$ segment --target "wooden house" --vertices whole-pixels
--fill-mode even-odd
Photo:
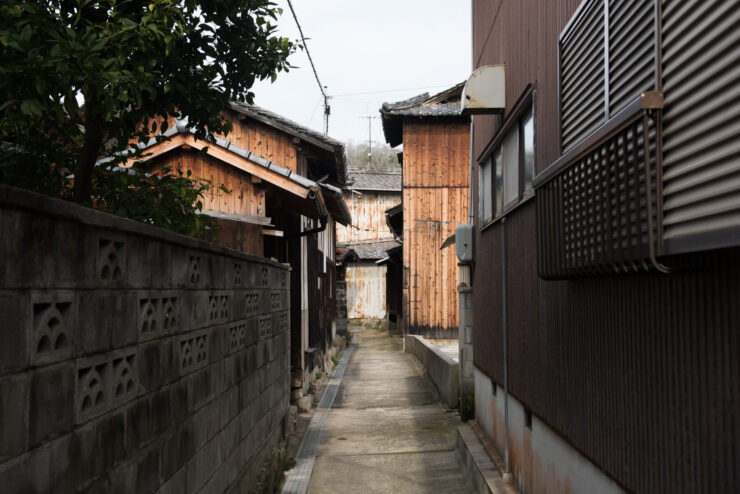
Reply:
[[[346,285],[346,309],[348,319],[388,319],[386,292],[387,265],[383,262],[377,263],[388,258],[386,250],[399,246],[385,222],[385,211],[389,208],[399,205],[401,201],[401,170],[397,168],[385,168],[353,168],[348,170],[348,184],[345,190],[345,200],[354,219],[354,225],[337,227],[337,246],[343,251],[351,251],[354,255],[344,257],[343,265]]]
[[[384,103],[380,111],[386,141],[393,147],[403,144],[402,216],[403,226],[403,321],[405,333],[422,335],[432,338],[458,338],[457,260],[453,249],[440,249],[447,238],[455,232],[455,226],[468,222],[468,201],[470,130],[469,118],[460,116],[460,100],[462,88],[461,84],[433,96],[426,94],[395,103]]]
[[[230,193],[215,189],[205,198],[203,214],[215,217],[217,224],[216,243],[248,253],[272,258],[291,265],[291,363],[294,368],[310,370],[321,363],[321,355],[331,343],[335,333],[335,276],[336,224],[350,225],[351,219],[341,189],[346,177],[343,145],[337,141],[257,106],[234,103],[223,114],[234,126],[226,138],[217,137],[215,143],[196,139],[185,121],[176,122],[164,133],[170,139],[160,142],[153,138],[146,146],[147,156],[143,159],[153,173],[167,166],[209,180],[215,185],[224,185]]]
[[[740,12],[735,2],[570,0],[499,2],[472,0],[474,68],[506,64],[504,115],[474,115],[472,140],[476,238],[473,284],[473,317],[476,420],[503,455],[508,452],[509,467],[522,492],[616,493],[621,492],[738,492],[740,488],[740,332],[740,74]]]

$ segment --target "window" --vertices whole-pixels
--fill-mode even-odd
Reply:
[[[515,106],[510,117],[502,124],[501,129],[483,154],[479,167],[479,221],[484,226],[499,217],[522,200],[533,194],[532,185],[534,174],[534,103],[533,91],[526,92],[520,103]]]
[[[491,161],[489,157],[479,168],[479,216],[482,221],[489,221],[492,217],[491,204],[492,206],[491,195],[491,170],[492,166]]]

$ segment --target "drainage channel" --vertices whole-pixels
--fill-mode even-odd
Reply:
[[[345,352],[334,373],[334,377],[327,386],[307,428],[305,435],[296,453],[296,466],[286,473],[286,480],[282,490],[282,494],[305,494],[308,488],[320,442],[329,413],[333,404],[350,358],[357,346],[357,335],[355,335],[352,343]]]

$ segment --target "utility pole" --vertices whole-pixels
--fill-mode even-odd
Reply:
[[[371,133],[371,125],[372,119],[377,119],[377,116],[363,116],[358,118],[363,118],[368,119],[368,163],[369,167],[372,167],[372,142]]]
[[[329,97],[326,92],[328,86],[323,86],[323,90],[322,92],[324,99],[324,135],[328,137],[329,121],[329,116],[331,111],[330,106],[328,103]]]

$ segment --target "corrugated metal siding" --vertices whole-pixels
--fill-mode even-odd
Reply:
[[[732,227],[740,227],[740,95],[740,10],[735,2],[719,1],[663,1],[663,82],[665,95],[664,140],[664,221],[666,246],[696,234],[704,235]],[[685,242],[679,250],[697,250]]]
[[[564,151],[570,149],[574,144],[597,128],[605,120],[606,112],[605,108],[604,19],[604,11],[603,0],[588,0],[588,5],[581,11],[579,16],[562,36],[560,42],[560,86],[561,132],[562,147]]]
[[[570,281],[541,281],[534,272],[534,202],[515,211],[507,223],[507,249],[521,274],[514,275],[513,264],[509,264],[509,344],[512,393],[559,434],[628,490],[638,492],[692,492],[723,493],[740,492],[740,360],[740,315],[739,250],[728,250],[685,258],[686,263],[701,265],[702,269],[668,276],[646,275]],[[507,63],[507,112],[529,82],[537,85],[536,131],[536,166],[538,173],[559,157],[557,56],[558,36],[579,4],[580,0],[506,2],[473,0],[473,55],[476,65]],[[501,385],[503,381],[501,315],[501,278],[500,225],[495,225],[477,236],[477,263],[474,275],[475,338],[474,355],[475,365]],[[478,156],[495,133],[494,117],[475,116],[474,157]],[[685,6],[712,18],[715,25],[735,16],[725,12],[719,21],[709,14],[718,8],[710,2]],[[715,104],[700,85],[695,99],[691,93],[683,94],[694,103]],[[722,87],[723,79],[740,70],[738,63],[705,87]],[[725,88],[729,103],[736,101],[740,85]],[[527,312],[529,320],[513,312]],[[734,8],[735,2],[719,2]]]
[[[348,264],[346,270],[347,296],[347,311],[349,319],[383,319],[386,314],[386,266],[369,263],[356,263]]]
[[[533,271],[534,206],[526,205],[505,224],[508,259],[509,386],[514,396],[629,492],[667,492],[732,493],[740,490],[740,441],[736,441],[740,425],[740,317],[740,283],[736,282],[740,267],[740,249],[686,258],[704,269],[671,276],[646,275],[571,281],[539,281]],[[487,262],[476,265],[474,364],[503,387],[500,257],[501,225],[485,230],[478,255]]]
[[[609,99],[610,117],[633,101],[641,92],[656,89],[656,48],[655,21],[658,2],[645,0],[638,1],[630,0],[609,0]]]

